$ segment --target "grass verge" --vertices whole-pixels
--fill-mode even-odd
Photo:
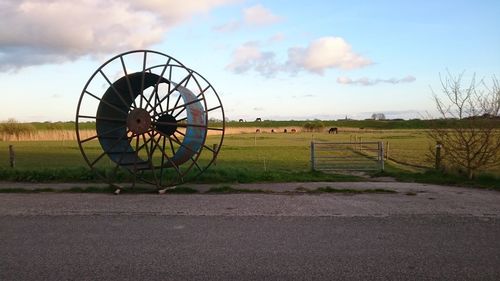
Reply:
[[[371,176],[378,177],[389,176],[394,178],[399,181],[406,182],[426,183],[443,185],[471,187],[488,189],[500,191],[500,178],[493,175],[478,175],[473,179],[469,179],[465,176],[456,174],[447,173],[431,170],[420,172],[410,172],[394,168],[390,168],[385,171],[374,174]]]

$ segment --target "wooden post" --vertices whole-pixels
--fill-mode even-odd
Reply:
[[[314,172],[315,168],[315,159],[314,154],[315,153],[314,149],[315,151],[314,146],[314,141],[311,141],[311,167]]]
[[[10,167],[13,168],[15,167],[15,161],[16,163],[15,158],[16,158],[15,155],[14,147],[13,145],[9,145],[9,153]]]
[[[216,165],[217,155],[218,145],[219,144],[213,144],[213,150],[214,158],[213,163],[215,167]]]
[[[385,159],[388,160],[389,158],[389,143],[387,140],[385,150]]]
[[[440,170],[441,166],[441,150],[442,146],[441,142],[437,142],[435,147],[436,149],[436,153],[435,158],[436,156],[435,163],[435,168],[436,170]]]
[[[380,161],[381,171],[384,171],[384,144],[381,140],[379,143],[379,149]]]

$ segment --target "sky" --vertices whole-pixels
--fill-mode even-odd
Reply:
[[[219,94],[227,117],[232,120],[244,119],[299,120],[313,119],[332,120],[342,118],[365,119],[376,113],[384,113],[387,118],[420,118],[434,112],[433,92],[441,96],[440,75],[464,73],[465,82],[473,75],[488,82],[492,76],[500,77],[500,0],[387,1],[381,0],[326,1],[314,0],[303,1],[271,0],[267,1],[235,0],[138,0],[134,1],[94,0],[71,1],[57,0],[0,0],[0,120],[14,118],[22,122],[41,121],[74,121],[78,101],[86,82],[97,68],[110,58],[125,51],[140,49],[155,50],[172,56],[207,79]]]

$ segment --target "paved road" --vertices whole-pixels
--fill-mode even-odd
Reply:
[[[329,194],[313,195],[276,195],[254,194],[210,195],[126,195],[115,196],[103,194],[0,194],[0,280],[278,280],[500,280],[500,193],[482,190],[421,186],[408,196],[403,184],[396,194],[367,194],[350,196]],[[446,199],[448,192],[453,195],[455,200]]]

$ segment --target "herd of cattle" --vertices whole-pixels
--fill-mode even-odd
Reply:
[[[337,127],[333,127],[328,130],[329,135],[330,134],[338,134],[338,129]],[[289,131],[292,133],[296,133],[298,131],[294,128],[293,128]],[[261,129],[257,128],[255,132],[257,133],[261,133],[262,132]],[[274,129],[271,129],[270,133],[276,133],[278,132]],[[288,133],[288,129],[285,128],[283,131],[283,133]]]

